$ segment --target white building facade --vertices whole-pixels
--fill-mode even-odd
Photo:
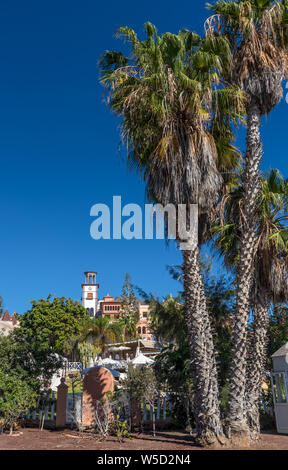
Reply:
[[[96,316],[98,309],[98,294],[99,284],[96,283],[97,272],[93,271],[89,271],[84,273],[85,277],[85,282],[82,286],[82,299],[81,299],[83,307],[87,310],[88,313],[91,318]]]

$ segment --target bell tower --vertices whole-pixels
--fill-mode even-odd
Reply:
[[[97,272],[92,271],[84,272],[85,278],[85,282],[82,286],[82,305],[87,311],[90,317],[95,317],[97,313],[98,297],[98,292],[99,284],[96,283]]]

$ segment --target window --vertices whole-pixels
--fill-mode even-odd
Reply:
[[[147,313],[143,313],[143,318],[147,318]]]
[[[145,334],[146,334],[146,328],[144,326],[142,329],[142,333]]]
[[[93,293],[88,293],[87,299],[88,298],[89,299],[93,299]]]
[[[285,373],[276,373],[272,375],[273,390],[275,398],[275,402],[278,404],[287,403],[287,394],[285,380]]]

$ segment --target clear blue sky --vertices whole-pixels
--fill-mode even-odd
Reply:
[[[102,102],[102,90],[98,83],[97,61],[104,49],[121,49],[121,42],[114,37],[115,30],[122,25],[132,26],[141,35],[143,31],[143,23],[148,20],[156,24],[160,33],[167,31],[176,32],[184,26],[202,33],[206,13],[205,2],[179,1],[147,1],[143,3],[122,0],[109,2],[62,0],[48,2],[11,0],[2,0],[0,7],[0,158],[1,172],[0,195],[0,292],[9,311],[22,313],[29,307],[29,300],[45,297],[50,293],[80,299],[84,270],[97,270],[101,297],[107,293],[119,295],[125,272],[131,273],[133,282],[148,292],[152,291],[162,295],[176,293],[179,287],[166,270],[166,265],[179,264],[181,257],[174,246],[166,247],[163,241],[93,241],[89,233],[92,220],[89,214],[92,205],[101,202],[110,205],[113,195],[122,195],[123,202],[144,205],[144,188],[137,175],[129,172],[117,153],[119,134],[116,120]],[[287,177],[286,148],[288,106],[284,100],[263,124],[265,157],[264,168],[278,166]],[[245,134],[240,132],[239,143],[243,149]]]

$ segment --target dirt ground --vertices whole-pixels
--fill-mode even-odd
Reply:
[[[100,442],[94,437],[85,435],[81,438],[76,432],[69,430],[54,431],[44,430],[42,432],[34,428],[28,428],[19,430],[20,435],[10,436],[6,434],[0,435],[0,449],[5,450],[111,450],[190,450],[202,450],[198,447],[193,445],[193,441],[190,435],[181,432],[171,431],[166,431],[158,432],[155,438],[150,434],[135,435],[133,440],[126,439],[124,443],[120,444],[116,438],[109,436],[105,442]],[[254,450],[288,450],[288,436],[281,435],[270,433],[262,435],[261,441],[248,449]]]

